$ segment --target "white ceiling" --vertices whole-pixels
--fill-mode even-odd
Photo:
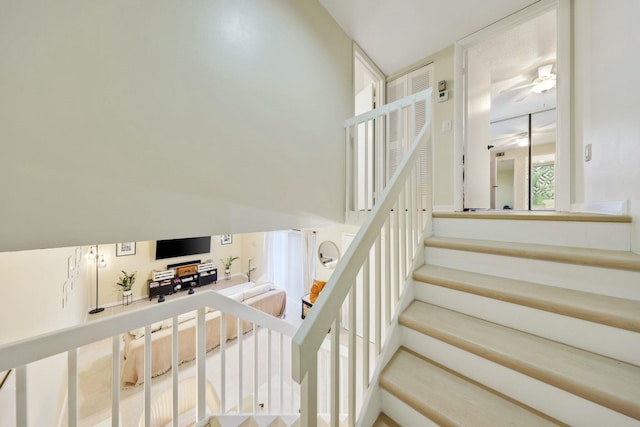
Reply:
[[[451,45],[455,42],[537,1],[534,0],[340,0],[318,0],[343,29],[370,57],[386,75],[394,73]]]

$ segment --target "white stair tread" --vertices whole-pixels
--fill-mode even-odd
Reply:
[[[525,333],[415,300],[403,313],[399,322],[405,326],[517,371],[631,417],[640,419],[640,371],[638,367]]]
[[[632,223],[632,217],[625,215],[594,214],[574,212],[540,211],[474,211],[472,212],[433,212],[433,218],[473,219],[519,220],[532,221],[592,222],[621,223]]]
[[[608,250],[525,243],[518,243],[431,236],[425,240],[425,245],[429,247],[477,252],[482,253],[547,261],[635,271],[640,271],[640,255],[625,251]]]
[[[441,425],[471,425],[476,426],[515,425],[529,425],[542,426],[560,424],[509,399],[501,397],[496,393],[419,356],[404,348],[400,348],[385,368],[380,377],[380,383],[383,388],[431,420]]]
[[[528,282],[430,265],[425,265],[414,271],[414,279],[419,281],[508,302],[607,325],[640,333],[640,301],[636,301]]]

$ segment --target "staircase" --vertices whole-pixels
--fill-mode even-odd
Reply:
[[[518,214],[433,214],[433,235],[425,240],[425,264],[413,271],[414,300],[399,316],[402,337],[400,346],[379,377],[381,417],[405,426],[450,425],[497,426],[512,425],[640,426],[640,256],[630,252],[630,219],[626,217],[550,213]],[[380,417],[374,425],[395,425],[382,422]]]

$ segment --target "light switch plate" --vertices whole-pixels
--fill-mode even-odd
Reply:
[[[584,154],[585,158],[585,162],[587,162],[591,161],[592,157],[592,146],[591,144],[587,144],[585,147],[585,152]]]

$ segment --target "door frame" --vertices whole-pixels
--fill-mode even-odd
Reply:
[[[454,92],[454,211],[463,211],[463,166],[466,123],[466,53],[469,48],[500,32],[513,28],[535,17],[554,9],[557,14],[557,50],[556,65],[558,78],[556,88],[557,121],[556,130],[556,194],[555,211],[570,211],[572,197],[572,175],[571,154],[573,142],[572,121],[572,98],[571,81],[572,77],[571,22],[572,9],[570,0],[540,0],[540,1],[517,12],[456,42],[454,46],[454,63],[455,81],[459,83],[459,89]]]
[[[386,76],[362,49],[353,41],[353,45],[354,67],[356,60],[361,62],[370,74],[375,77],[374,88],[374,109],[382,105],[386,102]],[[356,87],[355,82],[355,73],[353,73],[354,84],[354,88]]]

